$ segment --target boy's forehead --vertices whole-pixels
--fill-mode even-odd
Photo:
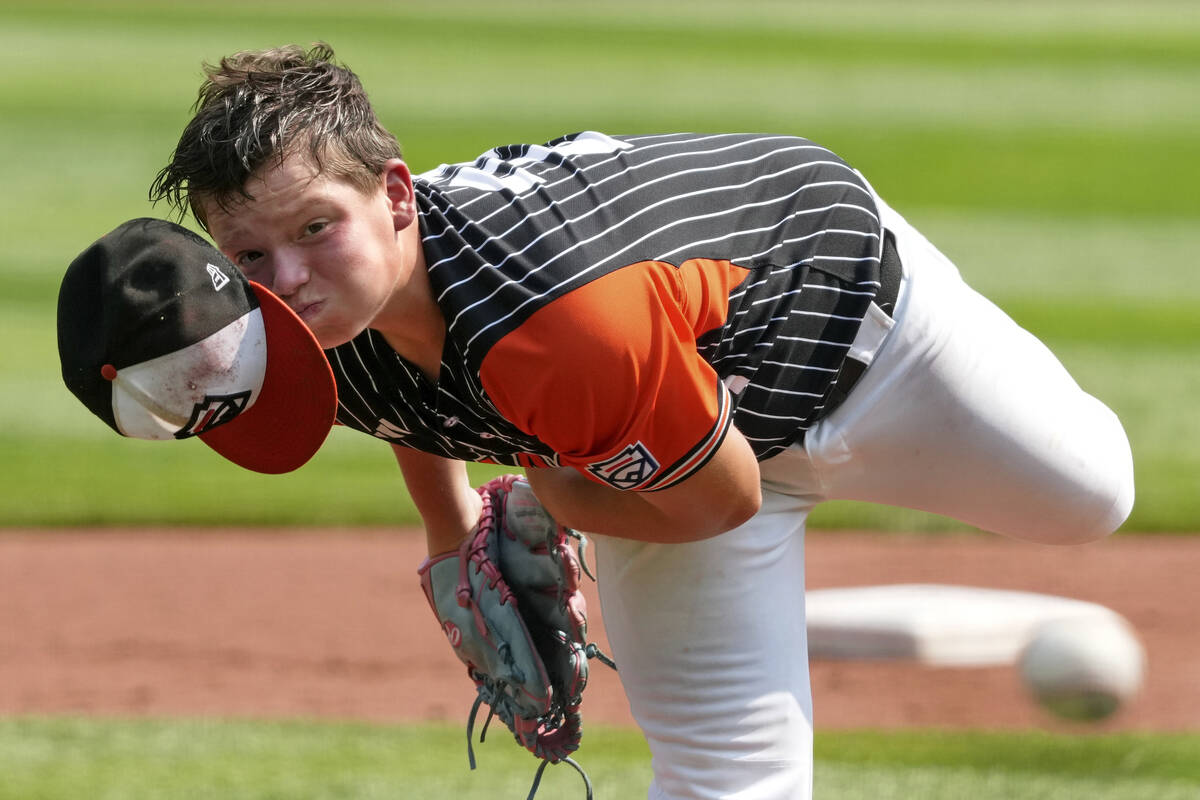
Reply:
[[[281,161],[273,160],[263,165],[248,178],[241,192],[226,198],[207,196],[201,198],[200,203],[210,228],[220,228],[226,236],[239,233],[239,219],[292,213],[302,210],[307,205],[323,196],[328,179],[308,158],[300,155],[287,157]]]
[[[299,191],[304,191],[314,185],[326,181],[327,177],[309,155],[302,150],[287,155],[282,159],[271,159],[258,167],[247,180],[245,185],[246,193],[255,200],[273,200],[284,195],[293,195]]]

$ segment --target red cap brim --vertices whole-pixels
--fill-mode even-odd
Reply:
[[[199,435],[200,439],[225,458],[247,469],[261,473],[278,474],[293,471],[307,462],[323,444],[334,423],[337,407],[337,392],[332,370],[317,340],[298,316],[279,298],[260,284],[249,281],[260,303],[267,343],[266,373],[261,391],[253,405],[232,420]]]

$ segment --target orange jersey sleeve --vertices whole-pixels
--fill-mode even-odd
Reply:
[[[712,367],[697,353],[696,338],[725,324],[729,293],[749,272],[728,262],[694,259],[677,266],[662,262],[640,262],[611,272],[547,304],[491,348],[479,369],[482,385],[500,414],[556,451],[561,464],[574,467],[592,479],[622,489],[646,491],[665,488],[683,480],[707,462],[727,433],[732,413],[729,396]]]

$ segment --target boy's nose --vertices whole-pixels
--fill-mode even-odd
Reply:
[[[272,291],[283,298],[289,297],[309,280],[309,271],[303,260],[294,254],[282,253],[277,256],[275,267],[273,272]]]

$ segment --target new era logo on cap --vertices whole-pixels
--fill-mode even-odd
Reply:
[[[248,281],[219,252],[200,236],[165,220],[137,219],[123,224],[93,244],[69,265],[60,290],[58,314],[59,350],[65,384],[94,413],[120,434],[149,440],[198,437],[224,457],[249,469],[270,473],[291,471],[306,462],[322,444],[333,424],[337,394],[331,370],[315,338],[294,313],[268,289]]]
[[[216,265],[209,263],[205,266],[211,279],[214,290],[221,291],[230,281],[229,277]]]

